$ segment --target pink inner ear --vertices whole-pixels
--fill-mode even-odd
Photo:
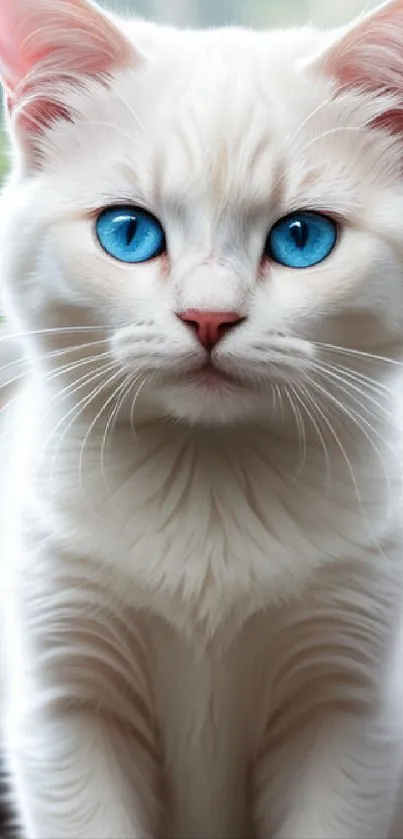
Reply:
[[[60,82],[64,84],[81,78],[101,76],[135,61],[134,49],[107,16],[86,0],[0,0],[0,69],[8,94],[11,111],[29,93],[33,98],[24,119],[26,130],[30,122],[31,130],[38,131],[40,124],[63,114],[63,107],[53,101],[46,104],[46,95],[35,98],[41,84]]]
[[[339,80],[342,86],[351,88],[360,86],[365,89],[375,91],[381,90],[403,92],[403,0],[396,0],[371,14],[355,25],[325,54],[325,68]]]
[[[370,14],[349,30],[323,57],[322,65],[325,71],[338,81],[339,90],[362,90],[375,94],[391,94],[396,101],[396,107],[386,108],[385,113],[374,121],[374,125],[385,128],[395,134],[403,135],[403,111],[398,100],[403,101],[403,0],[396,0]]]

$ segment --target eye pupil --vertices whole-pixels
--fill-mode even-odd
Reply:
[[[132,243],[136,233],[137,225],[137,219],[133,217],[128,222],[126,228],[126,246],[130,246]]]
[[[301,221],[297,221],[292,222],[290,226],[290,235],[299,249],[303,249],[306,245],[309,237],[308,226],[307,224]]]

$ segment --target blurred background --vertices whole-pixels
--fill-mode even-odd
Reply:
[[[160,21],[183,25],[200,26],[216,26],[228,24],[238,24],[259,27],[284,26],[301,23],[312,22],[320,26],[334,26],[347,21],[356,15],[377,5],[377,0],[315,0],[97,0],[104,6],[125,15],[137,15]],[[0,121],[0,183],[7,170],[7,143]]]
[[[345,22],[358,13],[377,4],[376,0],[368,2],[363,0],[303,0],[98,0],[101,4],[124,14],[128,12],[161,21],[188,25],[221,25],[231,23],[262,27],[287,25],[291,23],[314,22],[319,25],[332,26]]]

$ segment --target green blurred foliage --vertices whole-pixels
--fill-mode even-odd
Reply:
[[[6,148],[6,138],[4,132],[0,131],[0,181],[2,180],[6,172],[7,168],[8,158]]]

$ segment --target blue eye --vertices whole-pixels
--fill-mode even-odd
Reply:
[[[279,220],[272,229],[267,240],[265,254],[277,262],[288,267],[296,269],[302,269],[314,266],[326,259],[335,247],[337,239],[337,224],[327,216],[317,213],[301,211],[287,216]]]
[[[109,207],[99,215],[96,224],[96,231],[99,242],[104,250],[115,259],[127,263],[143,263],[161,255],[165,249],[165,236],[162,226],[155,217],[145,211],[132,207]]]

